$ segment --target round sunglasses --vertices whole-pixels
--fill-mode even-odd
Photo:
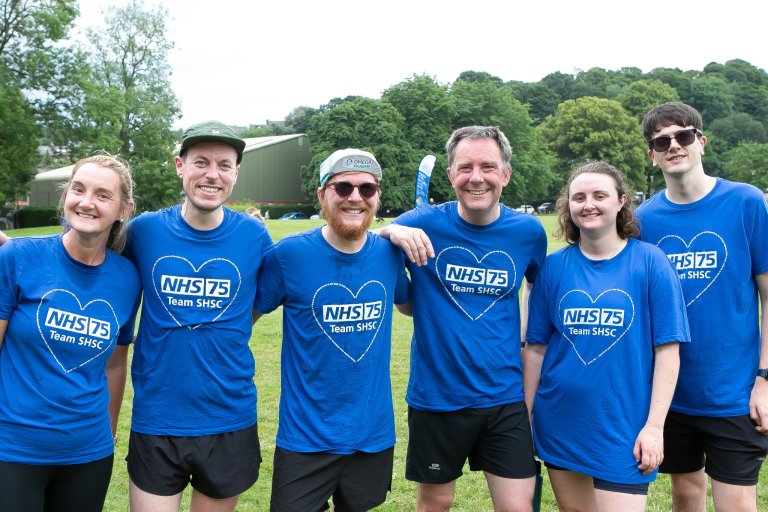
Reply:
[[[362,198],[370,199],[377,193],[379,188],[377,184],[368,182],[357,185],[353,185],[352,183],[344,181],[339,181],[326,185],[326,188],[331,187],[340,197],[345,198],[351,195],[356,188]]]
[[[693,128],[682,130],[670,136],[669,135],[665,135],[657,137],[648,141],[648,148],[657,152],[665,152],[670,148],[672,139],[676,140],[680,146],[684,147],[691,145],[695,141],[697,136],[703,136],[703,133],[699,129]]]

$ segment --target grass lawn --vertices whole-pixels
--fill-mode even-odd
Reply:
[[[237,511],[268,511],[272,466],[278,412],[281,333],[281,312],[277,311],[261,318],[254,328],[250,342],[257,364],[255,380],[259,392],[258,412],[263,461],[260,478],[252,488],[241,496]],[[375,510],[395,512],[413,510],[415,501],[415,485],[404,478],[404,468],[407,433],[406,405],[404,399],[408,376],[410,339],[412,332],[411,318],[395,313],[393,317],[392,364],[392,375],[397,437],[393,486],[387,501]],[[113,475],[105,507],[107,511],[128,511],[127,484],[128,480],[125,461],[130,425],[132,390],[130,375],[121,414]],[[457,482],[453,510],[469,512],[493,511],[491,502],[482,473],[471,473],[465,467],[465,474]],[[671,511],[671,499],[669,478],[661,474],[656,483],[652,483],[647,510],[652,511]],[[268,225],[272,238],[276,241],[287,235],[321,225],[324,221],[302,220],[285,221],[269,220]],[[762,465],[758,510],[768,510],[768,466]],[[539,216],[550,236],[549,252],[565,245],[551,238],[555,222],[554,215]],[[541,511],[553,511],[557,509],[549,482],[545,479]],[[55,233],[59,231],[58,227],[8,231],[8,236],[23,236]],[[189,491],[184,496],[182,510],[189,510]],[[708,509],[713,510],[710,497]]]

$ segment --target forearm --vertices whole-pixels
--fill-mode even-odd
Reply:
[[[540,382],[541,373],[541,369],[545,352],[547,347],[545,345],[533,344],[528,344],[523,351],[523,378],[525,401],[529,414],[532,414],[535,396]]]
[[[373,230],[372,233],[387,239],[394,245],[400,248],[405,254],[410,261],[418,266],[422,266],[427,264],[429,258],[434,258],[435,254],[429,238],[422,229],[409,227],[391,223],[387,225]]]
[[[108,361],[106,369],[106,374],[110,399],[108,408],[110,416],[110,424],[113,436],[116,436],[118,425],[119,416],[123,400],[127,375],[127,363],[128,345],[117,345]]]
[[[679,343],[669,343],[655,347],[655,359],[650,407],[646,424],[662,429],[672,400],[678,377],[680,361],[679,354]]]
[[[529,281],[524,277],[521,293],[520,315],[521,321],[521,341],[525,341],[526,331],[527,333],[528,311],[528,307],[529,299],[532,288],[532,284],[528,282]]]
[[[759,368],[768,368],[768,272],[756,276],[756,277],[761,303],[761,312],[762,316],[761,321],[761,344]]]

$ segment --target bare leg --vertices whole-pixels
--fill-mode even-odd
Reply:
[[[455,485],[455,480],[445,484],[429,484],[419,483],[417,486],[417,493],[416,512],[445,512],[450,510],[452,504]]]
[[[532,512],[532,502],[535,485],[535,478],[517,479],[504,478],[485,472],[486,479],[492,499],[495,512]]]

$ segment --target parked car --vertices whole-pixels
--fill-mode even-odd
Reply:
[[[533,214],[535,213],[535,209],[531,205],[523,204],[525,205],[520,205],[519,207],[512,209],[515,211],[523,213]]]
[[[543,202],[536,209],[539,214],[553,213],[555,210],[555,204],[552,202]]]
[[[321,218],[319,214],[314,214],[310,216],[311,221],[312,220],[319,220]]]
[[[278,218],[280,219],[277,220],[293,220],[308,219],[308,217],[306,213],[302,212],[289,212]]]

